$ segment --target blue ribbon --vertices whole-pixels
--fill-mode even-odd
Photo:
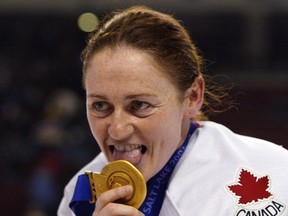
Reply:
[[[91,216],[95,208],[95,204],[88,202],[93,199],[92,198],[92,194],[89,179],[87,175],[85,174],[81,174],[83,175],[78,176],[77,182],[75,188],[73,196],[69,206],[75,214],[77,216]]]
[[[182,146],[171,156],[169,160],[163,168],[154,176],[147,182],[147,195],[143,203],[140,207],[139,210],[145,214],[145,216],[158,216],[161,209],[163,203],[168,182],[173,171],[179,160],[185,151],[190,139],[190,138],[196,129],[197,128],[195,124],[191,124],[188,135],[187,136]]]
[[[147,182],[147,195],[143,203],[140,207],[139,210],[145,214],[145,216],[158,216],[161,209],[163,203],[168,182],[173,171],[177,163],[185,151],[190,138],[198,126],[192,123],[189,130],[188,134],[183,144],[171,157],[164,167],[154,176]],[[95,204],[88,202],[92,199],[92,195],[88,175],[84,174],[78,177],[73,196],[69,206],[75,214],[77,216],[91,216],[95,208]]]

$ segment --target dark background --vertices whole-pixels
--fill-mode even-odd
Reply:
[[[90,133],[85,114],[85,93],[81,86],[81,64],[79,56],[84,46],[87,33],[82,32],[77,25],[78,16],[84,12],[93,12],[101,17],[112,9],[140,3],[144,3],[162,11],[172,13],[185,24],[197,45],[202,51],[208,63],[207,73],[211,75],[223,75],[230,78],[224,80],[235,84],[235,97],[237,101],[237,108],[212,117],[210,119],[222,123],[238,133],[266,139],[288,148],[288,71],[288,14],[288,4],[281,1],[221,1],[221,4],[216,4],[211,1],[143,1],[69,1],[31,1],[10,1],[0,0],[0,161],[0,215],[17,216],[21,215],[30,216],[56,215],[56,210],[62,195],[64,186],[77,170],[93,158],[99,150]]]

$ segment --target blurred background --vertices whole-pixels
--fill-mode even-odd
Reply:
[[[0,215],[14,216],[35,216],[56,215],[56,210],[62,196],[64,186],[77,170],[92,159],[100,151],[90,133],[85,114],[85,93],[81,85],[81,64],[79,56],[84,46],[87,33],[84,27],[79,25],[81,15],[88,12],[93,13],[100,19],[111,10],[138,4],[146,5],[162,11],[174,14],[177,18],[183,21],[208,63],[207,73],[213,75],[221,74],[229,78],[229,82],[235,83],[236,89],[237,108],[210,118],[225,125],[238,133],[266,139],[288,148],[288,21],[288,1],[270,0],[159,0],[134,1],[127,0],[0,0],[0,170]]]

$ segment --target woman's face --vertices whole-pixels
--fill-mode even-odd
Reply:
[[[183,143],[189,128],[190,117],[186,115],[189,104],[185,98],[182,102],[179,98],[179,92],[175,86],[169,79],[161,67],[147,54],[136,49],[125,47],[120,47],[113,49],[107,48],[97,53],[91,58],[85,74],[85,84],[87,96],[87,114],[90,127],[94,137],[109,161],[123,159],[129,161],[138,168],[143,175],[146,181],[156,174],[166,163],[178,147]]]

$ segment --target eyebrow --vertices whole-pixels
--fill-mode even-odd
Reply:
[[[89,98],[98,98],[101,99],[106,100],[108,99],[104,96],[95,94],[90,94],[86,96]]]
[[[129,99],[133,99],[141,97],[156,97],[156,95],[147,93],[140,93],[142,94],[129,95],[126,97],[124,98]]]
[[[129,95],[124,98],[126,99],[135,99],[141,97],[157,97],[156,95],[147,93],[142,93],[140,94]],[[87,97],[92,98],[97,98],[105,100],[108,100],[108,98],[102,95],[94,94],[91,94],[87,95]]]

